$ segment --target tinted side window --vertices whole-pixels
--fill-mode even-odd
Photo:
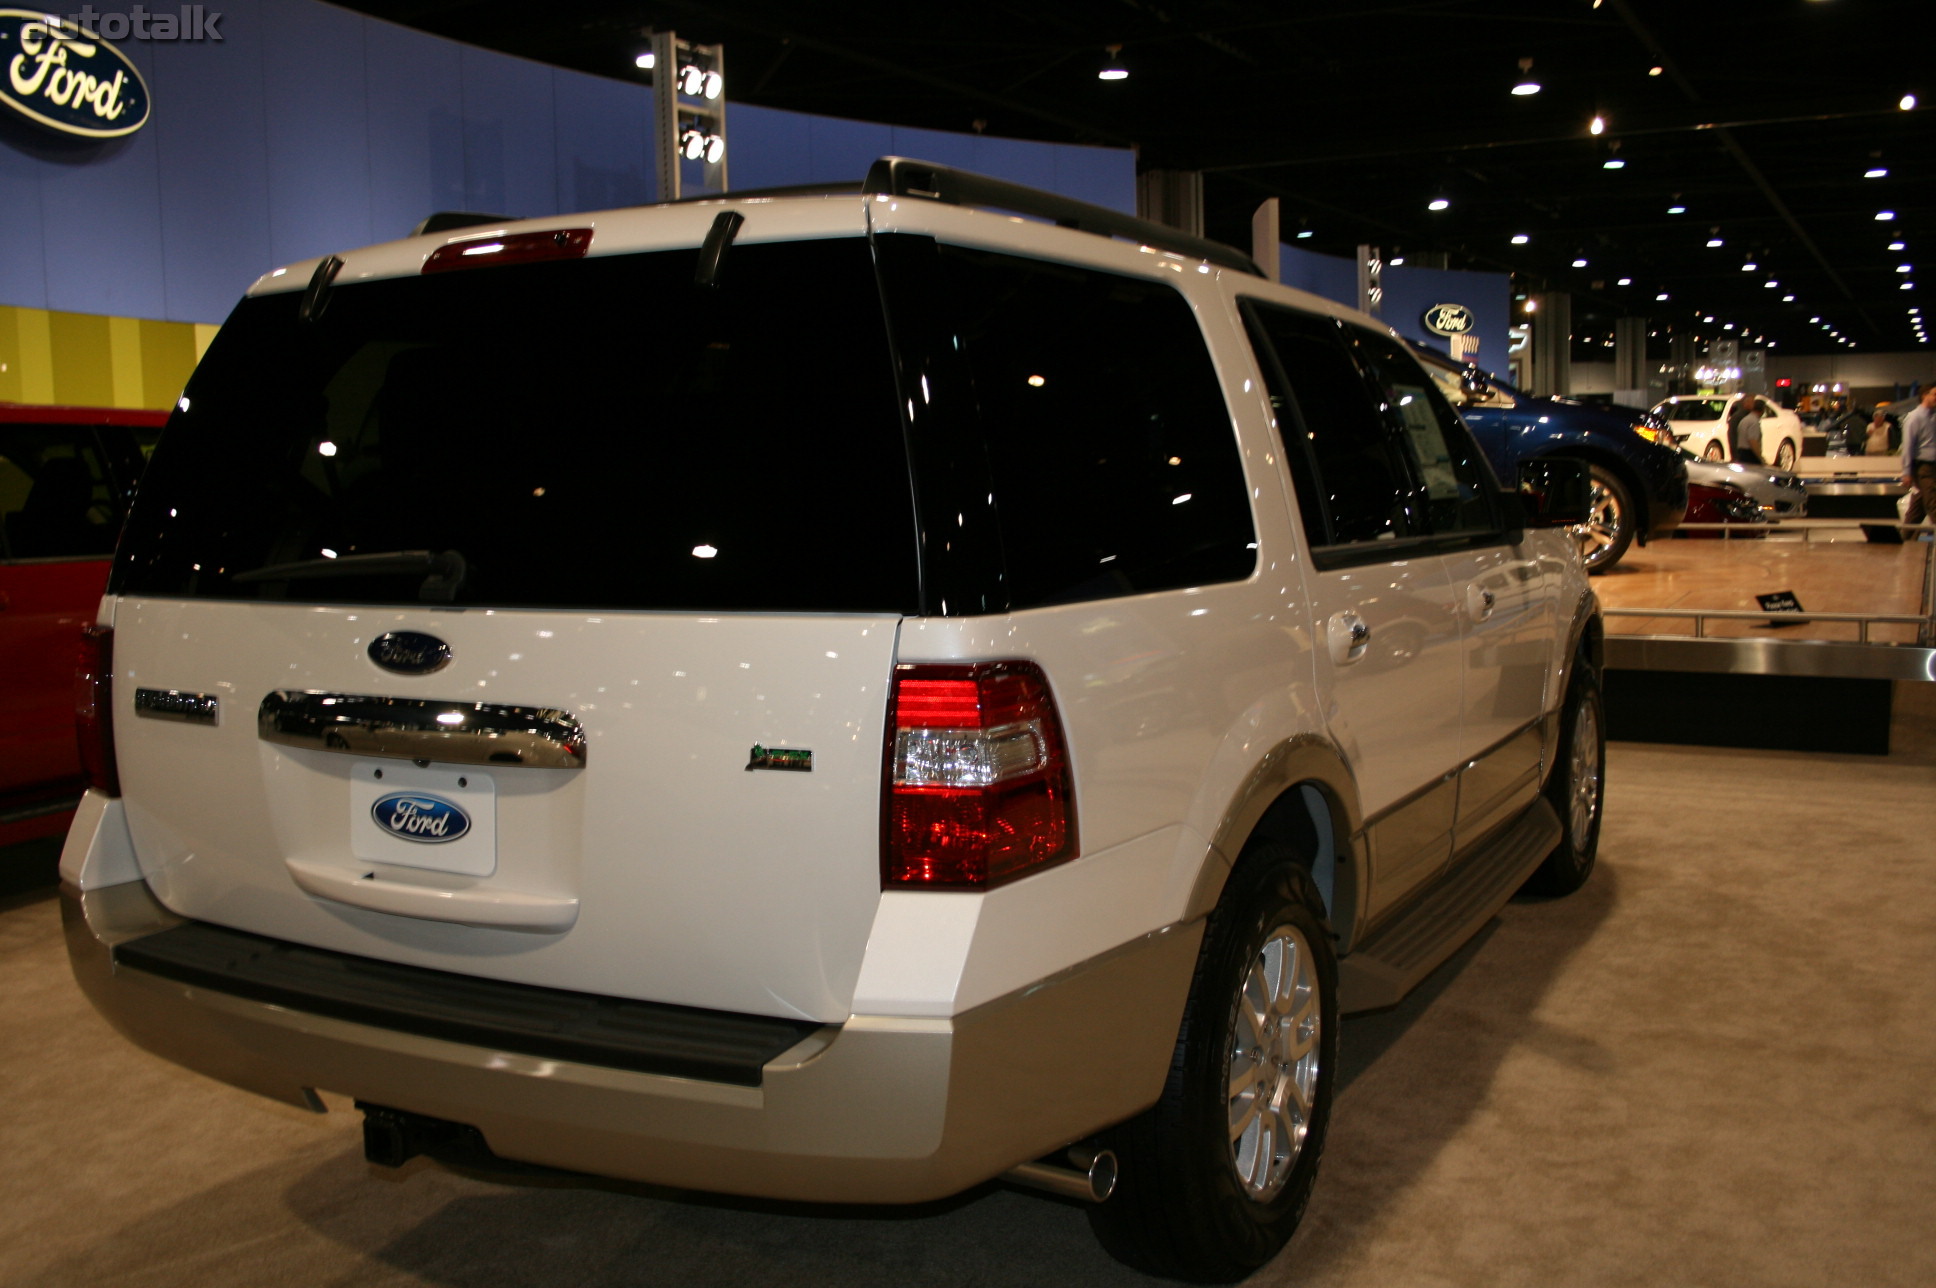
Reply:
[[[1252,302],[1245,309],[1292,465],[1307,539],[1315,548],[1426,534],[1422,515],[1414,511],[1416,484],[1404,450],[1373,402],[1370,388],[1341,339],[1338,324],[1328,318]]]
[[[1417,360],[1389,337],[1358,328],[1347,328],[1352,346],[1376,382],[1381,410],[1411,453],[1417,474],[1424,486],[1427,524],[1433,534],[1482,532],[1495,527],[1491,496],[1495,486],[1475,444],[1451,406],[1425,374]]]
[[[1232,423],[1196,318],[1180,294],[1167,286],[1072,267],[956,248],[942,248],[943,281],[974,390],[999,515],[1011,605],[1017,608],[1243,579],[1255,568],[1255,533]]]
[[[0,559],[104,557],[112,552],[121,521],[120,502],[93,434],[85,428],[60,426],[0,425]]]

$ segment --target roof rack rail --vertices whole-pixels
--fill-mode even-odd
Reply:
[[[1262,277],[1263,273],[1249,256],[1223,243],[1192,235],[1174,228],[1087,203],[980,174],[905,157],[890,156],[878,159],[871,167],[862,191],[867,195],[914,196],[962,206],[998,209],[1050,220],[1058,225],[1107,237],[1120,237]]]

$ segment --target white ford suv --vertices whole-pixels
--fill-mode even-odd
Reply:
[[[919,1202],[1000,1176],[1087,1196],[1103,1241],[1132,1265],[1188,1278],[1240,1278],[1283,1246],[1311,1193],[1332,1100],[1340,1011],[1392,1005],[1523,887],[1560,894],[1586,880],[1598,832],[1602,751],[1597,605],[1565,527],[1583,513],[1585,467],[1544,460],[1502,490],[1455,413],[1389,328],[1263,279],[1238,252],[1109,212],[914,161],[884,159],[859,193],[729,199],[447,230],[272,272],[221,329],[162,436],[125,531],[83,671],[91,786],[61,859],[72,966],[95,1005],[135,1043],[219,1079],[318,1110],[323,1089],[360,1101],[373,1160],[460,1152],[714,1191],[816,1201]]]

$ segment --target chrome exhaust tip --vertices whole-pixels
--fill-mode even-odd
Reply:
[[[1118,1180],[1118,1160],[1112,1151],[1089,1144],[1070,1147],[1066,1152],[1067,1166],[1043,1160],[1022,1164],[1004,1173],[1001,1179],[1020,1185],[1084,1202],[1101,1203],[1111,1196]]]

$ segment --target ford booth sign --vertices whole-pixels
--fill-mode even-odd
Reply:
[[[1433,333],[1445,337],[1469,334],[1474,328],[1476,320],[1469,308],[1455,303],[1439,303],[1426,310],[1422,319],[1424,326]]]
[[[147,87],[133,64],[116,47],[53,15],[32,11],[0,8],[0,61],[6,64],[6,76],[0,79],[0,100],[33,121],[63,133],[88,138],[106,139],[130,135],[148,120],[150,103]]]
[[[372,807],[372,817],[385,832],[402,840],[433,844],[453,841],[465,835],[471,828],[470,817],[458,806],[435,796],[414,792],[395,792],[380,797]]]

